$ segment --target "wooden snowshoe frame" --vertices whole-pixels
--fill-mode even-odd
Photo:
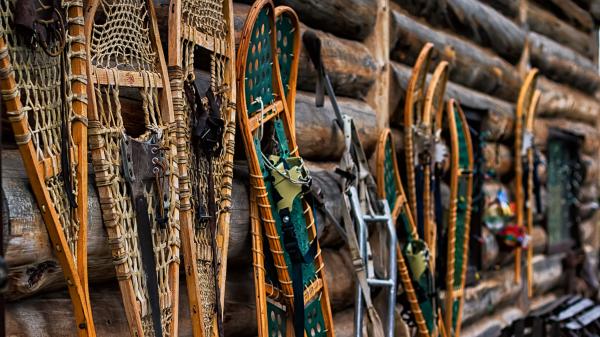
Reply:
[[[265,137],[275,137],[277,142],[276,146],[281,156],[289,158],[299,157],[291,117],[282,82],[277,53],[275,8],[271,0],[260,0],[255,2],[249,13],[242,31],[236,63],[238,106],[237,117],[248,160],[252,191],[260,219],[252,221],[255,226],[260,222],[264,235],[260,237],[267,243],[263,246],[257,240],[257,231],[253,231],[253,249],[258,250],[253,252],[255,277],[257,293],[257,316],[259,328],[259,336],[270,336],[274,333],[279,333],[284,336],[293,334],[292,329],[293,287],[288,256],[283,244],[280,220],[272,199],[272,183],[264,179],[270,174],[263,169],[263,160],[268,160],[262,150],[261,144]],[[302,264],[303,272],[305,315],[305,323],[304,330],[307,335],[324,336],[332,336],[334,332],[331,308],[324,272],[324,264],[320,248],[317,247],[314,261]],[[297,197],[293,202],[302,209],[293,208],[290,218],[300,221],[293,224],[297,235],[307,245],[316,239],[316,226],[310,205],[301,197]],[[265,129],[273,128],[271,135],[264,134]]]
[[[4,110],[10,122],[36,200],[53,246],[53,250],[62,268],[72,303],[78,336],[96,336],[89,296],[87,264],[88,188],[86,74],[85,69],[85,38],[83,24],[83,8],[81,3],[76,1],[61,1],[59,10],[65,12],[65,46],[58,56],[48,55],[40,45],[34,49],[24,37],[18,35],[14,28],[14,4],[3,5],[0,14],[0,86]],[[76,207],[70,203],[61,160],[65,144],[68,148],[69,172],[73,197]],[[68,140],[63,144],[64,130],[67,130]],[[63,125],[64,118],[70,119]],[[29,75],[34,70],[36,75]]]
[[[428,43],[422,48],[413,67],[406,92],[404,111],[404,136],[407,189],[407,195],[415,227],[417,224],[417,197],[415,175],[415,167],[417,164],[415,160],[414,143],[414,126],[418,124],[421,120],[425,102],[427,73],[431,62],[431,56],[434,44]]]
[[[385,198],[390,206],[392,218],[396,223],[396,227],[403,226],[403,231],[408,234],[410,240],[418,240],[419,238],[412,216],[408,200],[404,192],[403,186],[400,177],[393,140],[390,130],[386,128],[381,132],[376,151],[376,175],[378,194],[379,198]],[[402,246],[398,243],[396,250],[399,278],[408,300],[416,325],[419,336],[424,337],[430,337],[430,331],[428,326],[433,322],[426,322],[430,317],[426,317],[420,305],[407,264],[404,257]]]
[[[451,98],[446,105],[445,115],[441,112],[436,115],[436,130],[441,130],[444,125],[448,125],[450,140],[450,201],[448,209],[446,266],[447,264],[446,279],[445,313],[444,317],[445,329],[450,336],[458,337],[460,333],[468,257],[473,177],[473,151],[468,123],[459,103]]]
[[[516,221],[518,226],[525,226],[527,235],[530,235],[533,228],[532,198],[533,200],[533,148],[528,148],[524,156],[522,152],[524,138],[527,133],[532,133],[533,123],[535,110],[539,99],[539,94],[535,95],[536,91],[538,72],[535,68],[528,72],[524,80],[520,90],[516,107],[515,126],[515,141],[514,145],[515,157],[515,189]],[[527,292],[530,297],[533,291],[532,279],[533,275],[532,263],[533,253],[532,249],[528,249],[527,254],[526,268],[527,278]],[[522,275],[522,248],[518,247],[515,252],[515,282],[521,284]],[[525,200],[525,192],[523,184],[523,157],[529,158],[530,155],[532,160],[528,161],[531,165],[527,178],[529,190],[529,200]]]
[[[193,333],[195,337],[219,336],[223,314],[228,245],[235,132],[235,54],[232,0],[171,0],[169,14],[169,71],[175,116],[178,129],[177,135],[180,199],[181,236]],[[221,99],[221,117],[225,123],[221,150],[209,165],[205,154],[199,152],[192,144],[193,120],[197,117],[186,97],[184,86],[193,86],[196,76],[194,65],[195,53],[199,51],[208,55],[211,61],[208,79],[201,78],[197,81],[210,81],[210,87]],[[207,209],[209,166],[212,170],[217,222],[215,237],[217,257],[213,255],[212,241],[209,226],[201,224],[198,214],[200,205]],[[201,97],[206,93],[200,92]]]
[[[176,336],[178,332],[179,256],[179,223],[178,176],[175,120],[168,75],[152,0],[91,0],[86,11],[85,30],[87,41],[87,60],[90,136],[90,147],[104,223],[108,234],[120,289],[131,336],[155,336],[156,332],[149,293],[159,291],[160,327],[165,335]],[[164,203],[154,200],[158,191],[156,184],[144,183],[144,195],[147,200],[153,251],[156,265],[157,289],[148,289],[147,284],[148,271],[144,270],[137,230],[137,213],[134,209],[132,193],[127,186],[123,168],[125,162],[120,147],[125,134],[138,141],[145,141],[158,135],[168,168],[165,177],[168,190],[164,195]],[[167,220],[163,226],[158,224],[153,203],[165,205]]]
[[[295,136],[295,105],[298,68],[301,42],[300,31],[300,24],[297,14],[290,7],[284,6],[279,6],[275,8],[276,20],[278,58],[282,82],[293,128],[293,133]]]

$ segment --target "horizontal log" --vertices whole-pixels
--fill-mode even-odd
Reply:
[[[301,34],[308,30],[315,32],[322,41],[322,58],[335,91],[337,95],[355,98],[364,99],[370,88],[374,84],[377,73],[376,63],[367,47],[360,42],[342,38],[301,24]],[[298,89],[311,92],[315,90],[315,83],[317,75],[305,49],[302,43],[301,47],[297,85]],[[238,45],[241,32],[246,17],[250,9],[248,5],[235,3],[234,9],[236,36],[236,45]],[[298,13],[304,24],[307,16]]]
[[[527,35],[530,42],[530,58],[532,66],[539,68],[544,75],[553,80],[579,89],[589,94],[594,94],[600,87],[600,75],[597,74],[597,70],[595,64],[588,58],[571,49],[566,47],[561,43],[556,42],[550,38],[534,32],[531,32]],[[590,41],[585,45],[591,45]]]
[[[591,59],[593,58],[595,52],[593,49],[591,41],[591,35],[578,30],[535,3],[529,2],[527,6],[527,24],[531,30],[552,39],[562,45],[572,49]]]
[[[511,137],[514,121],[514,105],[504,101],[468,88],[453,82],[448,82],[446,90],[446,99],[451,98],[457,99],[465,109],[472,110],[483,114],[483,122],[482,129],[487,132],[487,139],[492,141]],[[404,102],[404,97],[412,71],[411,68],[403,64],[392,62],[392,79],[390,86],[390,111],[392,111],[391,119],[390,123],[394,125],[402,125]]]
[[[578,229],[580,234],[582,244],[586,246],[598,247],[598,223],[600,220],[600,212],[594,212],[597,213],[586,219],[582,220],[578,225]]]
[[[10,280],[6,295],[9,300],[15,300],[58,289],[62,289],[66,286],[60,266],[52,253],[46,229],[37,206],[28,186],[28,182],[18,150],[4,150],[2,152],[2,189],[6,196],[10,226],[5,247]],[[249,263],[248,259],[250,248],[248,193],[248,175],[246,166],[236,163],[234,170],[233,194],[229,244],[229,264]],[[89,194],[88,258],[90,282],[97,283],[113,279],[115,275],[107,237],[102,222],[99,204],[93,182],[93,177],[90,177]],[[340,196],[337,178],[332,169],[327,171],[316,167],[312,173],[314,185],[322,189],[327,206],[341,222]],[[330,221],[319,212],[316,219],[323,231],[321,239],[323,246],[340,247],[343,243]]]
[[[335,114],[328,98],[325,96],[325,105],[321,108],[315,107],[315,94],[304,92],[298,92],[296,98],[296,130],[298,145],[302,156],[308,159],[317,160],[338,161],[341,157],[344,150],[343,134],[334,121]],[[369,105],[361,101],[340,97],[338,103],[342,112],[353,118],[361,141],[367,154],[374,150],[379,134],[376,122],[376,113]]]
[[[371,34],[373,30],[377,16],[378,4],[377,0],[331,0],[327,1],[315,0],[277,0],[275,4],[281,4],[289,6],[293,8],[304,23],[312,27],[335,34],[337,36],[361,41]]]
[[[600,209],[600,204],[596,201],[592,201],[584,204],[578,207],[577,212],[578,216],[583,220],[587,220],[594,217],[595,216],[597,216],[597,214]],[[593,223],[595,227],[597,222],[593,222]]]
[[[586,203],[590,202],[597,201],[600,196],[600,193],[599,188],[597,184],[590,184],[588,185],[584,185],[580,188],[579,193],[578,200],[582,203]]]
[[[340,337],[354,337],[354,308],[352,307],[344,310],[340,312],[334,314],[333,318],[334,322],[335,336]]]
[[[583,183],[584,184],[600,183],[600,160],[597,156],[589,155],[582,154],[580,157],[581,161],[585,168],[585,179]]]
[[[478,45],[490,48],[513,64],[519,60],[525,43],[525,33],[517,24],[503,15],[493,8],[476,0],[448,0],[444,1],[430,0],[394,0],[410,13],[425,20],[436,27],[449,29],[473,41]]]
[[[552,128],[563,129],[584,137],[582,145],[580,149],[582,153],[589,155],[596,156],[600,147],[600,134],[598,130],[587,124],[562,118],[538,118],[535,120],[534,135],[537,143],[541,149],[545,149],[548,141],[549,133],[549,129]]]
[[[463,311],[463,324],[469,324],[476,321],[481,318],[490,314],[490,308],[497,309],[514,304],[523,288],[522,285],[517,284],[512,281],[514,277],[514,270],[513,266],[508,266],[496,272],[491,272],[481,281],[476,286],[466,289],[465,296],[465,303]],[[540,255],[536,255],[533,260],[534,274],[534,292],[536,296],[541,295],[556,287],[561,283],[563,270],[562,261],[563,256],[559,254],[550,256]]]
[[[502,332],[502,329],[510,325],[515,321],[524,317],[528,313],[519,308],[517,303],[512,303],[512,305],[495,309],[493,314],[486,315],[485,319],[478,320],[474,322],[464,325],[461,331],[461,336],[466,337],[475,337],[500,336]],[[549,304],[558,298],[555,294],[551,293],[532,298],[530,308],[533,310],[537,309]]]
[[[487,171],[493,171],[497,177],[502,177],[506,175],[512,171],[513,165],[514,154],[512,151],[512,149],[505,145],[500,143],[486,143],[486,146],[482,150],[485,161],[485,166]]]
[[[554,82],[542,76],[538,81],[538,87],[542,92],[538,108],[538,115],[546,117],[562,117],[573,120],[582,121],[590,124],[595,125],[600,115],[600,103],[596,99],[568,86]]]
[[[596,23],[600,21],[600,0],[592,0],[590,6],[590,13],[596,22]]]
[[[588,9],[581,8],[578,4],[571,0],[551,0],[541,2],[555,13],[567,21],[572,25],[584,31],[589,32],[593,29],[594,25],[592,15],[588,11]]]
[[[70,300],[66,291],[58,291],[14,302],[9,302],[6,315],[6,328],[7,336],[66,336],[76,335],[75,323]],[[224,324],[226,336],[256,336],[255,303],[254,287],[252,273],[252,265],[249,260],[247,264],[229,264],[226,288]],[[90,294],[97,336],[129,336],[124,310],[116,281],[112,280],[90,288]],[[323,254],[326,265],[326,280],[328,284],[334,312],[349,307],[353,302],[354,290],[351,261],[345,257],[341,258],[337,251],[324,249]],[[181,274],[180,284],[179,317],[179,336],[192,336],[185,282]]]
[[[522,0],[482,0],[482,2],[487,4],[495,9],[507,17],[513,19],[517,19],[519,15],[520,9],[520,5]]]
[[[444,31],[434,29],[399,11],[393,10],[391,16],[391,29],[390,33],[391,49],[391,58],[404,64],[413,65],[422,47],[428,42],[433,43],[434,47],[433,59],[435,64],[431,67],[443,60],[450,62],[449,76],[451,81],[511,102],[516,101],[521,83],[519,75],[515,67],[503,59],[473,43],[452,35]]]
[[[375,61],[368,48],[360,42],[339,38],[334,35],[308,28],[310,30],[316,33],[321,40],[322,44],[322,59],[333,86],[335,93],[339,96],[345,96],[364,100],[370,88],[375,82],[377,74],[377,66]],[[309,58],[308,54],[302,44],[301,56],[299,64],[298,85],[299,90],[314,91],[315,89],[317,75],[313,65]],[[302,33],[308,29],[303,25]]]

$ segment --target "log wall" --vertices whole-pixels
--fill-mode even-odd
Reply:
[[[413,64],[422,46],[429,41],[434,45],[433,62],[449,61],[450,79],[445,98],[457,98],[464,107],[478,115],[485,135],[484,157],[487,169],[494,171],[498,179],[485,187],[510,183],[514,172],[512,142],[516,99],[526,70],[531,67],[539,68],[541,74],[538,87],[542,92],[535,128],[536,146],[544,154],[550,128],[564,128],[584,136],[580,151],[587,173],[580,198],[582,205],[579,209],[587,252],[597,252],[600,244],[598,193],[600,182],[600,77],[597,70],[597,36],[592,33],[600,16],[600,1],[548,0],[274,0],[277,5],[288,5],[296,10],[302,23],[301,31],[314,30],[323,40],[323,57],[342,109],[354,119],[368,155],[374,151],[380,128],[391,126],[398,152],[402,152],[402,119],[404,95]],[[65,335],[72,331],[70,306],[60,267],[51,252],[45,228],[27,184],[17,152],[13,150],[2,153],[2,188],[6,192],[11,226],[7,241],[10,284],[7,293],[9,301],[7,318],[9,334],[37,336],[40,330],[46,335]],[[332,122],[334,114],[328,101],[323,109],[314,106],[315,71],[303,50],[300,57],[296,114],[298,147],[312,169],[315,183],[322,188],[327,204],[339,220],[339,187],[333,171],[343,151],[343,136]],[[254,297],[251,271],[246,168],[242,160],[235,165],[225,315],[226,336],[255,336]],[[515,306],[522,289],[512,284],[511,256],[500,256],[491,243],[484,264],[491,269],[480,273],[481,281],[467,289],[464,316],[464,335],[479,336],[507,324],[512,316],[525,314],[528,305]],[[92,300],[98,335],[125,335],[126,328],[95,190],[90,186],[89,262]],[[326,218],[318,213],[318,220],[324,229],[321,238],[338,336],[350,336],[352,332],[353,275],[351,263],[340,236]],[[543,221],[537,224],[533,238],[535,257],[535,303],[540,303],[563,283],[562,255],[544,256],[547,239]],[[249,9],[251,0],[235,0],[234,8],[237,39]],[[181,284],[180,336],[188,336],[190,329],[185,287]],[[161,32],[166,32],[167,0],[156,0]],[[540,181],[545,182],[545,165],[539,167]]]

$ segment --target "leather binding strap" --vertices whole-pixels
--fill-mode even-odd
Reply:
[[[168,63],[175,118],[177,123],[177,145],[178,158],[181,241],[193,337],[214,337],[223,335],[222,322],[231,211],[231,196],[235,134],[235,51],[233,21],[233,5],[231,0],[169,0],[168,22],[163,16],[160,26],[167,26],[169,39]],[[209,137],[213,144],[206,144]]]
[[[151,137],[149,141],[140,142],[124,134],[122,144],[123,170],[129,189],[134,200],[134,210],[136,214],[137,229],[140,245],[141,257],[146,279],[152,319],[155,336],[163,336],[161,317],[159,287],[156,271],[157,269],[154,254],[154,249],[152,235],[152,224],[148,212],[148,201],[145,194],[145,184],[154,183],[157,191],[164,191],[165,186],[163,182],[166,169],[169,165],[165,161],[160,145],[161,141],[158,135]],[[163,208],[163,192],[153,196],[157,199],[154,216],[161,227],[165,229],[167,220]],[[168,195],[168,185],[166,185],[166,192]]]
[[[204,209],[202,203],[198,203],[196,225],[198,226],[203,222],[208,222],[213,257],[212,262],[214,281],[214,289],[216,297],[215,306],[216,314],[217,332],[220,337],[224,335],[221,303],[220,302],[220,290],[218,277],[219,263],[218,258],[219,254],[217,248],[217,206],[215,202],[215,187],[213,170],[213,159],[221,152],[223,135],[225,127],[225,122],[221,117],[221,98],[215,95],[210,87],[206,92],[205,97],[208,104],[208,112],[206,109],[198,88],[196,82],[185,81],[184,88],[188,103],[196,115],[192,116],[194,120],[192,130],[192,141],[196,149],[196,154],[203,153],[208,163],[207,186],[208,193],[205,197],[206,201],[207,209]],[[197,155],[196,160],[201,160]],[[198,188],[197,185],[191,188]]]

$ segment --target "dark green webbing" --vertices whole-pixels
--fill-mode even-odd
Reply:
[[[260,111],[261,105],[256,99],[260,97],[265,107],[275,100],[272,75],[271,31],[268,8],[264,8],[260,12],[256,21],[250,42],[246,64],[245,85],[246,101],[249,117]],[[266,166],[262,151],[261,140],[257,136],[254,140],[254,146],[257,154],[269,201],[272,206],[272,214],[282,247],[284,247],[281,219],[275,206],[277,204],[275,197],[276,193],[271,174]],[[305,254],[310,248],[310,244],[301,196],[294,200],[290,216],[301,252]],[[269,336],[285,336],[285,319],[288,319],[286,312],[272,303],[267,303]],[[289,142],[281,119],[275,118],[273,122],[273,142],[276,146],[276,150],[270,151],[284,159],[290,156]],[[305,329],[308,335],[315,326],[311,326],[311,322],[320,322],[321,330],[325,330],[324,318],[319,299],[307,305],[313,305],[312,311],[306,310]],[[302,264],[303,285],[308,286],[318,277],[313,260],[311,262]],[[271,254],[265,254],[265,266],[267,279],[275,286],[280,286]],[[284,259],[291,275],[292,265],[290,257],[284,251]],[[270,248],[265,244],[265,252]],[[289,79],[289,69],[286,73]],[[274,321],[271,316],[275,317]]]
[[[282,82],[284,89],[284,94],[287,96],[290,86],[290,78],[293,60],[298,55],[294,55],[295,29],[293,19],[286,13],[284,13],[277,17],[276,25],[277,39],[278,59]]]
[[[245,85],[246,104],[249,116],[253,115],[261,109],[261,105],[256,99],[260,97],[265,107],[274,101],[274,95],[272,75],[273,75],[272,64],[271,28],[269,18],[269,8],[263,8],[260,12],[255,23],[249,44],[249,48],[246,62]]]
[[[396,202],[396,199],[399,193],[400,188],[397,184],[396,177],[396,172],[394,168],[394,159],[392,151],[391,142],[391,135],[388,135],[384,147],[384,172],[385,192],[386,198],[388,202],[390,210],[393,210]]]

